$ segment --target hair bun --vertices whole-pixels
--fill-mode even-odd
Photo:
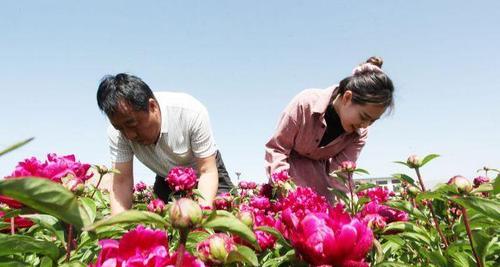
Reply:
[[[380,68],[382,68],[383,63],[383,59],[381,57],[373,56],[369,58],[366,62],[367,63],[374,65]]]
[[[353,69],[352,73],[354,76],[358,76],[367,74],[376,73],[383,73],[382,69],[381,69],[383,62],[382,58],[378,57],[372,56],[366,62],[359,65]]]

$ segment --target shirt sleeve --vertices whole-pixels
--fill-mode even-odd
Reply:
[[[298,118],[301,113],[300,106],[296,97],[286,108],[283,112],[277,126],[275,133],[267,143],[265,147],[265,168],[268,176],[270,177],[272,173],[283,170],[288,170],[290,167],[288,160],[295,143],[295,139],[298,131]]]
[[[192,151],[194,156],[198,158],[205,158],[211,156],[215,154],[217,149],[211,128],[210,123],[208,112],[205,107],[202,107],[198,113],[194,117],[190,128],[191,130],[190,135],[191,145]]]
[[[354,139],[354,141],[348,144],[346,148],[345,148],[339,153],[334,157],[329,160],[329,172],[332,172],[338,169],[342,161],[349,161],[356,162],[366,142],[368,130],[367,129],[363,129],[358,137]]]
[[[109,149],[110,147],[111,162],[115,163],[119,163],[128,162],[133,160],[133,152],[130,146],[128,141],[121,135],[121,133],[112,126],[109,126],[108,129]]]

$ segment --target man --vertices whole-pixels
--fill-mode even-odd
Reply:
[[[222,192],[230,190],[232,184],[221,157],[216,147],[211,129],[207,109],[198,101],[185,93],[158,92],[153,94],[149,86],[136,76],[122,73],[113,76],[105,76],[98,87],[97,100],[99,108],[107,115],[111,125],[108,130],[111,156],[113,168],[118,170],[120,174],[113,174],[110,197],[112,214],[116,214],[132,207],[133,180],[133,156],[157,174],[153,191],[166,202],[170,191],[165,179],[170,169],[176,166],[188,166],[196,169],[199,177],[198,189],[203,197],[199,201],[201,205],[211,206],[214,198],[218,190]]]

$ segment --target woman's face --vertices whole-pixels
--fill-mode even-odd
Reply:
[[[386,107],[382,105],[372,104],[363,104],[363,105],[352,103],[352,93],[349,89],[339,98],[338,108],[339,116],[341,120],[341,124],[346,132],[351,133],[360,128],[366,128],[374,122],[379,119],[381,115],[386,111]]]

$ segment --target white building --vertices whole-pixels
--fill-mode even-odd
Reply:
[[[386,187],[388,189],[392,191],[396,191],[400,188],[401,184],[400,180],[397,179],[392,177],[366,177],[364,178],[354,178],[355,183],[357,184],[366,183],[370,183],[374,184],[378,186]]]

